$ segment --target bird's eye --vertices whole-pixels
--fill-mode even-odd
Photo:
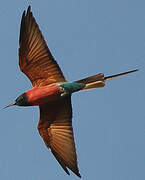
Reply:
[[[64,93],[65,91],[64,87],[60,86],[60,93]]]

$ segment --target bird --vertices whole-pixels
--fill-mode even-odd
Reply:
[[[11,104],[10,104],[4,108],[16,105],[19,106],[39,106],[40,112],[40,119],[37,127],[39,133],[48,149],[50,149],[52,153],[60,165],[67,174],[70,175],[69,169],[70,170],[79,177],[81,177],[78,166],[76,149],[75,146],[74,136],[72,124],[72,112],[71,97],[72,93],[80,91],[88,90],[97,88],[101,88],[105,86],[105,82],[114,78],[132,73],[138,71],[138,69],[110,76],[106,76],[102,73],[97,74],[83,79],[71,82],[66,79],[58,64],[55,59],[52,55],[50,51],[35,19],[31,10],[31,6],[28,6],[27,12],[24,10],[21,20],[19,40],[19,66],[21,71],[28,77],[34,87],[23,93]]]

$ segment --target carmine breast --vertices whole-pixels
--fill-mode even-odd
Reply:
[[[40,105],[48,102],[57,100],[60,96],[61,92],[60,91],[60,87],[55,85],[46,85],[48,86],[38,87],[40,88],[35,87],[27,91],[26,93],[29,104],[30,102],[33,105]]]

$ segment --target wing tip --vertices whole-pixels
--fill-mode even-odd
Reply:
[[[74,173],[80,178],[81,178],[81,176],[79,172],[79,171],[78,167],[75,171],[71,171]]]
[[[70,174],[64,163],[60,157],[59,157],[55,151],[56,150],[51,149],[52,154],[54,155],[56,159],[59,163],[65,172],[69,175],[70,175]]]
[[[81,178],[80,172],[77,176],[80,178]]]
[[[80,178],[81,178],[81,176],[79,172],[79,170],[77,166],[76,167],[72,167],[67,163],[66,163],[64,159],[60,156],[59,155],[52,147],[51,150],[51,151],[53,155],[54,155],[56,159],[59,163],[65,172],[69,175],[70,175],[70,174],[67,168],[68,168],[76,175]]]
[[[26,17],[27,16],[28,16],[33,13],[31,11],[31,6],[29,5],[27,9]]]
[[[79,172],[80,171],[76,172],[74,172],[80,179],[81,177],[81,176]]]
[[[29,5],[27,9],[27,14],[31,12],[31,6]],[[22,16],[23,18],[25,16],[26,10],[24,10]]]
[[[23,38],[23,32],[25,28],[25,15],[26,11],[24,9],[21,19],[20,30],[19,43],[20,44]]]
[[[25,12],[26,12],[24,9],[22,16],[23,18],[25,16]]]
[[[31,11],[31,6],[29,4],[27,11],[27,13]]]

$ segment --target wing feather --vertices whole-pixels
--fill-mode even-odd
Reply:
[[[40,134],[44,141],[47,147],[51,149],[51,151],[59,163],[67,174],[69,174],[68,170],[66,169],[68,168],[78,176],[81,177],[79,173],[78,167],[77,164],[77,156],[75,146],[73,131],[72,124],[72,112],[71,101],[71,97],[66,97],[66,98],[40,106],[40,120],[38,125],[38,129]]]
[[[66,81],[66,80],[62,72],[47,46],[42,34],[36,21],[32,14],[30,6],[29,5],[27,12],[24,11],[22,16],[21,23],[20,31],[19,46],[19,63],[21,71],[29,78],[33,85],[38,87],[46,85],[57,82],[62,82]]]

